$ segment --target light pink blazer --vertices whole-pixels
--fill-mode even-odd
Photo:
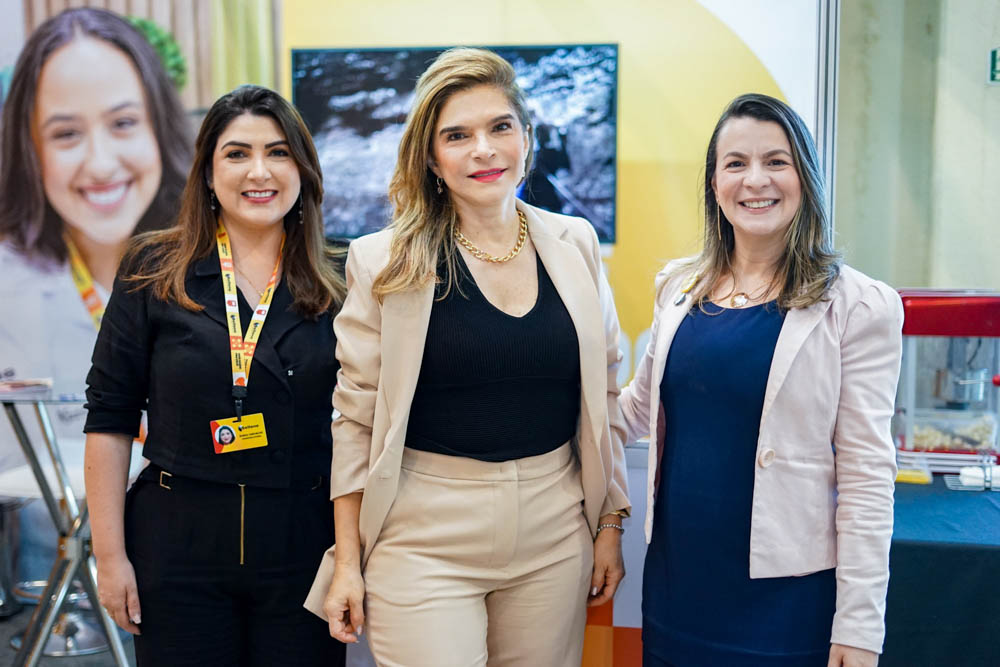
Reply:
[[[888,556],[893,523],[893,496],[896,465],[890,426],[901,355],[902,304],[895,290],[845,265],[825,301],[786,313],[770,367],[759,430],[752,504],[749,568],[750,578],[797,576],[837,567],[837,599],[831,641],[880,653],[884,637],[884,612],[888,575]],[[659,390],[672,339],[692,301],[673,305],[688,277],[685,273],[667,279],[673,263],[657,275],[653,326],[649,345],[632,381],[621,393],[620,403],[631,437],[650,434],[645,532],[650,541],[665,421]]]
[[[341,365],[332,403],[340,414],[333,423],[332,498],[363,491],[359,522],[363,569],[396,494],[410,408],[419,373],[434,294],[432,282],[420,289],[388,295],[380,305],[371,292],[373,281],[388,261],[392,231],[386,230],[357,239],[351,244],[346,267],[348,295],[334,325],[337,337],[337,357]],[[600,517],[615,510],[629,509],[624,448],[624,426],[617,404],[618,391],[616,376],[621,357],[618,347],[619,325],[609,286],[603,273],[598,241],[592,226],[586,220],[550,213],[518,201],[516,205],[525,215],[532,242],[573,321],[578,336],[581,379],[580,423],[573,443],[581,465],[585,515],[593,535]],[[326,553],[305,606],[323,618],[322,604],[333,576],[333,548]]]

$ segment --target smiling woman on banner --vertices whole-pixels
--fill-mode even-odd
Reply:
[[[298,113],[274,91],[246,85],[220,98],[209,110],[201,129],[177,227],[140,237],[125,259],[109,302],[88,378],[86,478],[101,601],[122,628],[135,634],[138,665],[343,665],[344,649],[301,605],[323,552],[334,538],[329,492],[331,399],[337,368],[332,320],[345,294],[335,254],[324,241],[321,213],[322,177],[312,141]],[[130,442],[143,408],[147,408],[149,429],[143,453],[151,462],[125,496],[125,477]]]
[[[3,112],[0,159],[0,301],[9,315],[0,319],[0,380],[51,378],[61,392],[82,392],[96,335],[117,267],[129,238],[136,233],[165,227],[173,222],[190,159],[191,141],[186,114],[157,54],[146,38],[118,15],[98,9],[70,9],[44,22],[30,35],[18,59]],[[51,567],[57,537],[44,503],[33,503],[21,510],[21,578],[45,579]],[[80,438],[86,414],[80,405],[62,405],[49,411],[57,437]],[[6,419],[0,419],[0,471],[24,461]],[[23,420],[31,431],[37,421],[24,414]]]
[[[46,21],[29,37],[15,67],[9,96],[3,109],[0,156],[0,265],[2,302],[18,316],[5,318],[0,326],[0,372],[6,380],[49,377],[64,389],[82,388],[99,322],[124,248],[132,234],[168,226],[173,221],[190,158],[188,122],[175,91],[157,55],[145,37],[118,15],[100,9],[70,9]],[[78,435],[83,425],[82,410],[56,418],[56,431]]]
[[[419,79],[389,192],[395,208],[391,228],[352,242],[347,268],[349,295],[335,323],[341,369],[333,404],[341,413],[334,426],[333,482],[338,543],[325,560],[306,605],[329,620],[332,635],[354,642],[367,621],[372,652],[380,666],[511,665],[580,666],[587,603],[608,602],[624,574],[620,540],[622,515],[628,512],[621,426],[617,409],[618,325],[594,229],[587,221],[542,211],[517,199],[514,193],[530,167],[532,136],[527,106],[510,64],[490,51],[457,48],[441,55]]]
[[[801,118],[782,101],[752,93],[733,100],[718,122],[705,155],[705,244],[700,256],[670,263],[658,276],[652,336],[631,384],[621,392],[620,402],[632,436],[650,434],[646,557],[643,587],[643,665],[874,666],[882,647],[896,459],[889,429],[901,356],[902,306],[895,290],[843,264],[832,246],[821,172],[813,142]]]

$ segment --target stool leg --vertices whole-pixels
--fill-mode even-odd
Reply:
[[[61,609],[73,579],[76,568],[73,560],[60,557],[54,566],[49,579],[49,584],[32,617],[23,639],[23,643],[15,658],[14,667],[35,667],[41,658],[53,625]]]
[[[100,603],[96,582],[96,561],[91,555],[81,563],[79,569],[79,579],[83,585],[93,608],[97,613],[102,628],[107,638],[110,651],[118,667],[128,667],[129,663],[123,646],[117,625]]]
[[[0,504],[0,619],[16,614],[22,607],[13,594],[13,554],[12,547],[14,540],[13,530],[14,518],[14,506],[10,504]]]

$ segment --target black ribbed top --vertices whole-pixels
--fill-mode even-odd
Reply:
[[[496,308],[483,296],[459,254],[459,290],[454,287],[446,298],[433,303],[420,373],[412,404],[407,431],[407,446],[421,450],[488,461],[504,461],[547,453],[571,439],[576,432],[580,408],[579,346],[574,324],[540,259],[536,258],[538,277],[538,295],[534,307],[522,317],[511,316]]]

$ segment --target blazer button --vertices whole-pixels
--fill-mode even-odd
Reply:
[[[766,468],[770,466],[773,462],[775,458],[776,454],[773,449],[768,448],[763,450],[760,454],[758,458],[758,463],[762,468]]]
[[[281,449],[275,450],[270,453],[270,458],[272,462],[282,464],[285,460],[285,454]]]

